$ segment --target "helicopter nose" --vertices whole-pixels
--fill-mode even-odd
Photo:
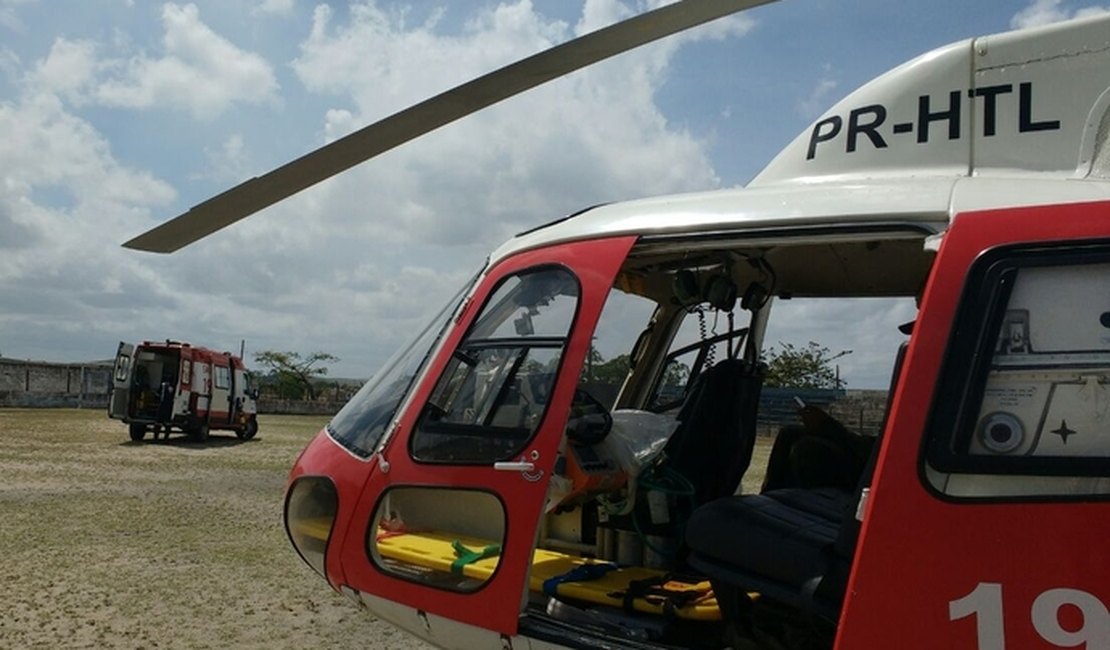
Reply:
[[[328,477],[314,476],[305,476],[295,480],[288,489],[284,516],[287,534],[292,544],[303,560],[326,580],[325,561],[328,544],[331,537],[338,509],[338,496],[335,484]]]

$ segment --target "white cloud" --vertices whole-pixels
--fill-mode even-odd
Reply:
[[[67,357],[109,356],[116,340],[171,337],[231,349],[244,337],[250,349],[324,349],[343,358],[334,374],[367,375],[480,265],[489,250],[512,234],[599,201],[709,187],[719,184],[702,142],[669,122],[654,101],[678,45],[674,38],[623,56],[509,101],[387,154],[170,257],[120,250],[119,243],[153,225],[175,199],[175,190],[151,174],[119,163],[106,136],[79,115],[90,106],[113,108],[179,107],[202,119],[220,118],[195,144],[208,163],[196,178],[241,179],[255,170],[242,105],[256,101],[278,102],[277,82],[268,64],[202,23],[196,7],[167,4],[163,10],[161,51],[138,51],[134,35],[105,32],[110,40],[92,41],[79,34],[56,40],[48,55],[24,71],[16,57],[23,96],[0,106],[0,159],[12,163],[0,171],[0,234],[6,247],[0,257],[0,332],[7,348],[66,355],[53,341],[83,338],[61,331],[66,322],[88,323],[85,341],[97,341],[107,352]],[[483,9],[462,25],[446,26],[440,11],[413,25],[406,10],[383,11],[375,2],[357,2],[341,14],[321,4],[292,69],[316,97],[297,103],[331,103],[300,124],[275,118],[276,137],[329,141],[442,90],[570,38],[587,25],[621,17],[633,4],[591,1],[578,21],[547,20],[526,0]]]
[[[0,330],[7,343],[32,355],[35,350],[65,350],[67,344],[74,347],[70,360],[88,360],[87,341],[112,338],[133,332],[156,313],[142,314],[142,309],[150,304],[169,305],[172,295],[155,267],[148,267],[118,247],[123,233],[135,231],[148,217],[150,208],[167,204],[176,197],[173,189],[147,172],[126,167],[114,159],[108,141],[87,122],[68,112],[59,97],[43,90],[43,85],[30,83],[19,99],[0,103],[0,160],[6,161],[0,173],[0,238],[4,241],[0,264],[0,302],[6,306],[0,321]]]
[[[96,44],[91,41],[73,41],[59,37],[54,42],[46,58],[39,62],[30,80],[40,91],[63,96],[72,102],[83,103],[85,95],[95,83],[95,75],[98,69]]]
[[[278,102],[278,84],[272,68],[261,56],[241,49],[203,23],[196,6],[168,3],[163,7],[162,20],[164,31],[161,56],[151,56],[141,52],[127,58],[107,56],[96,59],[97,48],[89,43],[72,43],[60,37],[43,66],[50,69],[58,68],[73,74],[60,80],[74,82],[79,72],[85,74],[80,96],[71,100],[105,106],[138,109],[157,107],[186,110],[198,119],[211,120],[236,103],[257,104]]]
[[[17,53],[6,47],[0,48],[0,74],[9,79],[14,80],[19,76],[21,69],[21,60]]]
[[[261,0],[251,12],[255,14],[270,14],[283,16],[287,16],[292,14],[295,4],[294,0]]]
[[[0,160],[5,160],[3,181],[7,190],[26,196],[33,190],[48,190],[66,193],[71,201],[79,205],[99,203],[147,206],[165,204],[175,198],[172,188],[147,173],[123,167],[112,158],[108,142],[86,122],[68,113],[56,96],[46,93],[37,93],[26,96],[17,104],[0,104]]]
[[[620,2],[613,0],[586,0],[580,19],[575,27],[576,36],[595,31],[630,17],[634,14],[631,9]]]
[[[205,268],[186,285],[172,281],[172,294],[181,307],[206,315],[189,337],[206,341],[205,332],[234,331],[256,349],[325,349],[345,359],[334,372],[367,375],[478,267],[489,250],[513,234],[596,202],[714,186],[719,183],[701,142],[668,122],[654,101],[678,44],[664,41],[510,100],[360,166],[159,263],[165,268]],[[320,5],[293,68],[307,90],[330,99],[333,107],[318,115],[315,129],[319,142],[330,141],[447,88],[573,37],[578,27],[543,17],[525,0],[485,9],[450,33],[437,12],[415,25],[406,10],[387,10],[372,2],[355,3],[344,14]],[[239,160],[245,150],[232,140],[208,153],[214,169]]]
[[[4,27],[16,31],[21,31],[25,30],[25,26],[16,13],[19,6],[36,2],[38,0],[0,0],[0,27]]]
[[[797,104],[796,109],[799,115],[808,119],[816,118],[820,113],[828,107],[830,94],[838,88],[838,82],[832,76],[831,69],[827,64],[824,68],[824,75],[817,82],[808,96]]]
[[[204,152],[208,164],[203,170],[192,175],[193,180],[199,179],[216,181],[222,184],[231,185],[242,181],[249,176],[249,170],[253,168],[245,147],[244,140],[241,134],[236,133],[228,137],[218,148],[213,149],[205,147]]]
[[[666,5],[674,4],[676,0],[644,0],[634,10],[618,0],[586,0],[582,17],[575,28],[575,35],[580,35],[600,29],[648,10],[653,10]],[[731,15],[713,21],[693,29],[669,37],[671,44],[679,44],[685,41],[701,40],[705,39],[718,40],[730,37],[742,36],[750,31],[755,25],[754,19],[744,15]]]
[[[1010,22],[1012,28],[1025,28],[1049,24],[1066,20],[1110,13],[1110,7],[1106,7],[1095,5],[1072,10],[1064,9],[1060,7],[1062,0],[1033,0],[1029,5],[1014,15]]]
[[[359,239],[491,247],[513,233],[595,202],[653,194],[714,187],[718,182],[701,142],[669,123],[653,100],[678,45],[665,42],[627,54],[507,101],[391,152],[382,159],[337,177],[321,195],[330,228],[351,229]],[[370,2],[352,6],[347,23],[338,24],[329,7],[318,6],[311,33],[293,66],[307,89],[338,96],[348,107],[329,111],[324,129],[329,138],[374,121],[415,102],[630,13],[628,6],[609,0],[587,2],[576,27],[543,18],[528,0],[520,0],[488,10],[468,22],[460,34],[438,34],[434,21],[406,27],[403,15],[393,14]]]
[[[849,388],[885,389],[888,385],[897,347],[907,338],[897,327],[916,318],[916,308],[912,298],[857,298],[853,299],[806,299],[778,300],[774,303],[763,349],[774,348],[785,342],[803,348],[812,340],[836,353],[847,350],[852,352],[836,361],[841,378],[845,380]],[[815,322],[822,324],[819,330],[814,329]]]

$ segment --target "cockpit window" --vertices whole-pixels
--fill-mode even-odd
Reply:
[[[327,430],[335,440],[358,456],[367,457],[373,453],[414,380],[424,366],[430,353],[446,328],[450,316],[458,306],[462,298],[473,283],[473,278],[429,322],[409,343],[401,348],[358,392],[339,412],[327,426]]]
[[[579,286],[576,278],[564,268],[545,268],[510,276],[497,288],[454,353],[424,409],[412,442],[412,453],[415,459],[427,462],[478,463],[507,459],[526,445],[543,417],[578,305]]]

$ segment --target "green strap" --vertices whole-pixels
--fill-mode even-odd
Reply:
[[[457,574],[462,574],[464,567],[477,561],[491,557],[495,557],[499,555],[501,551],[501,546],[496,544],[487,546],[479,551],[472,550],[463,545],[458,539],[451,543],[457,558],[451,565],[451,572]]]

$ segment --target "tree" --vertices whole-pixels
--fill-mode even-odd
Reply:
[[[623,384],[631,368],[631,361],[629,353],[621,354],[607,361],[603,357],[595,348],[591,347],[586,366],[582,370],[581,380],[586,382],[615,385],[619,387]],[[684,386],[689,378],[690,368],[675,359],[665,367],[663,383],[669,385]]]
[[[844,350],[834,354],[827,348],[811,340],[803,349],[792,344],[779,342],[778,349],[772,349],[764,353],[764,359],[768,365],[768,372],[765,382],[766,386],[781,387],[826,389],[843,388],[843,383],[839,378],[839,374],[832,362],[852,352],[851,350]]]
[[[594,382],[618,386],[622,385],[630,369],[630,360],[628,354],[622,354],[608,361],[604,361],[599,353],[592,361],[591,376],[586,379]]]
[[[313,352],[302,359],[300,353],[267,350],[254,354],[255,361],[270,369],[270,375],[277,385],[279,396],[290,398],[316,400],[318,394],[312,379],[327,375],[328,367],[316,365],[323,362],[329,363],[339,361],[339,357],[323,352]]]

